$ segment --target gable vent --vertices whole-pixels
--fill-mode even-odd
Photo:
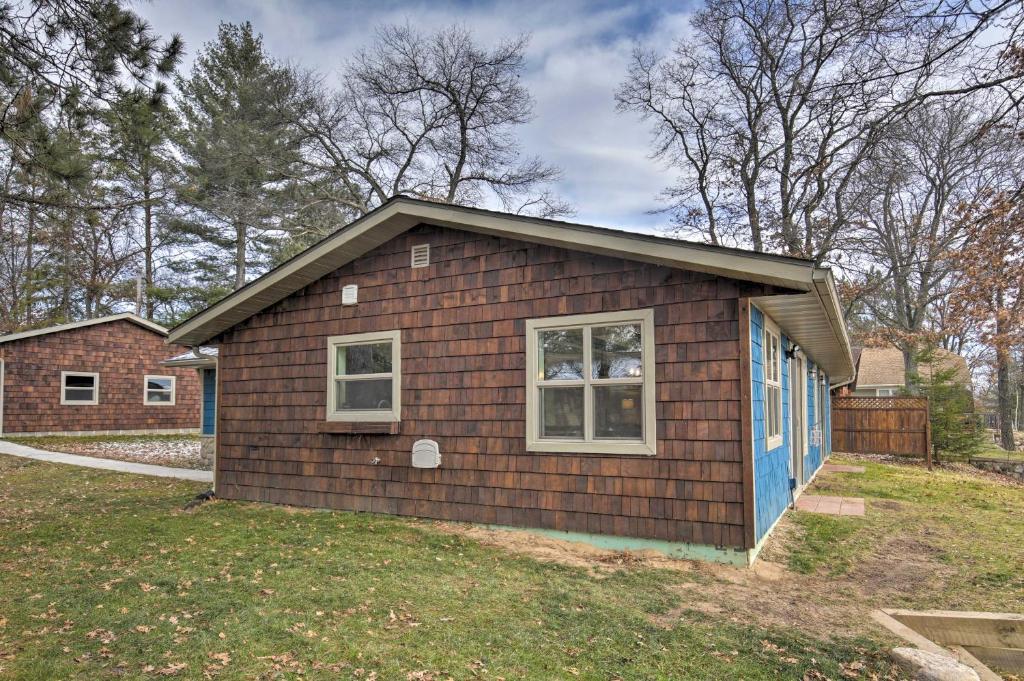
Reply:
[[[411,267],[416,268],[425,267],[429,265],[430,261],[430,248],[429,244],[414,245],[411,250]]]

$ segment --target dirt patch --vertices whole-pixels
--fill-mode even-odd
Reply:
[[[797,628],[811,635],[885,635],[869,616],[872,609],[891,604],[902,596],[941,589],[946,574],[935,548],[927,542],[910,539],[888,541],[846,575],[803,575],[787,569],[787,542],[798,539],[798,531],[789,518],[781,520],[759,560],[749,569],[714,563],[673,559],[654,551],[630,552],[609,551],[584,544],[556,539],[524,531],[492,529],[446,522],[431,523],[433,527],[538,560],[585,569],[599,579],[612,571],[656,568],[688,573],[689,578],[665,586],[678,595],[680,604],[667,612],[648,617],[652,624],[666,629],[677,625],[687,612],[721,615],[767,627]]]
[[[665,586],[679,595],[680,605],[665,613],[651,616],[650,621],[659,627],[672,628],[687,611],[730,616],[743,621],[753,621],[762,626],[795,627],[818,636],[824,631],[836,634],[858,635],[880,631],[868,615],[873,606],[859,602],[859,590],[838,588],[833,578],[801,575],[788,570],[783,561],[784,551],[774,546],[775,561],[762,558],[751,568],[741,568],[715,563],[674,559],[655,551],[629,552],[608,551],[585,544],[555,539],[525,531],[489,529],[477,526],[438,522],[433,527],[470,538],[485,544],[543,561],[585,569],[598,578],[616,570],[656,568],[688,573],[693,578]],[[777,527],[771,544],[785,543],[785,537],[794,534],[785,518]]]
[[[693,568],[694,562],[670,558],[659,552],[650,550],[638,551],[613,551],[578,542],[557,539],[536,533],[511,529],[493,529],[472,525],[437,521],[431,524],[434,529],[470,538],[483,544],[500,548],[541,561],[585,569],[598,576],[622,569],[665,569],[689,573]]]

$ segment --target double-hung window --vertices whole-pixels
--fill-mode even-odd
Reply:
[[[60,405],[95,405],[99,403],[99,373],[90,372],[61,371],[61,390]]]
[[[653,309],[529,320],[526,324],[527,346],[527,451],[654,455],[656,451]]]
[[[327,396],[327,421],[378,422],[400,422],[401,373],[400,368],[401,354],[400,345],[401,331],[382,332],[330,337],[327,346],[329,369]]]
[[[172,376],[144,375],[144,403],[148,405],[159,405],[172,406],[175,404],[176,382],[176,377]]]
[[[765,386],[765,424],[766,448],[770,450],[782,445],[782,373],[781,340],[778,330],[772,327],[766,319],[764,327],[763,346]]]

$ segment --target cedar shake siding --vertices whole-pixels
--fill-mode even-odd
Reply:
[[[751,370],[741,359],[740,298],[776,293],[771,286],[449,228],[418,225],[213,338],[219,349],[218,495],[225,498],[666,540],[722,547],[751,548],[752,531],[745,534],[744,450],[742,439],[741,373]],[[650,308],[654,312],[657,448],[655,456],[526,452],[526,319]],[[353,425],[326,421],[329,336],[401,330],[401,422],[372,424],[374,432],[340,432]],[[442,460],[440,469],[411,468],[412,443],[422,437],[438,441]],[[430,244],[430,265],[410,268],[411,246]],[[358,285],[358,304],[341,306],[341,288]]]
[[[3,434],[145,431],[189,431],[199,428],[199,383],[194,369],[176,369],[160,365],[171,354],[185,350],[176,346],[168,347],[162,335],[125,320],[118,320],[14,340],[0,344],[0,359],[4,359]],[[61,404],[61,375],[63,371],[99,374],[98,404]],[[175,404],[171,405],[145,405],[143,400],[145,375],[176,376]]]

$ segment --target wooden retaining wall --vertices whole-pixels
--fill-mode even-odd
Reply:
[[[926,457],[931,447],[928,401],[926,397],[863,397],[846,396],[832,398],[832,451],[841,452]]]

